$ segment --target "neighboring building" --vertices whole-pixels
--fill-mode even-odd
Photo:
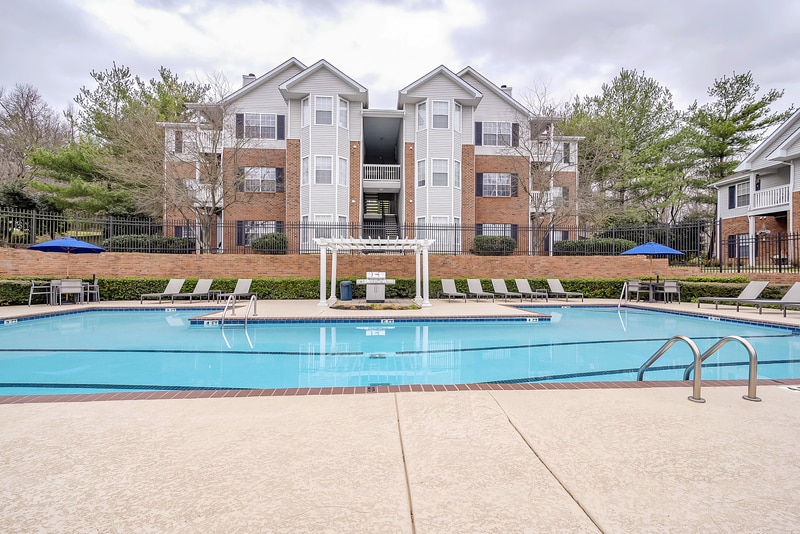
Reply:
[[[167,183],[184,184],[185,203],[202,216],[214,218],[208,241],[229,250],[231,236],[222,232],[223,225],[236,224],[235,246],[249,247],[255,237],[291,227],[299,228],[300,250],[314,251],[314,237],[435,237],[435,250],[470,250],[475,235],[501,235],[516,238],[519,250],[529,250],[529,238],[520,232],[531,227],[531,218],[559,212],[574,214],[578,181],[576,137],[555,137],[553,120],[533,116],[504,85],[500,88],[469,67],[456,74],[442,65],[399,91],[397,109],[369,110],[367,89],[324,60],[308,67],[293,58],[260,77],[244,75],[242,87],[214,105],[195,105],[197,122],[165,124]],[[532,183],[531,168],[534,159],[547,163],[549,181],[545,189]],[[165,220],[185,218],[178,192],[165,205]],[[200,228],[175,227],[175,235],[196,235]],[[222,175],[219,184],[204,177],[204,170]]]
[[[734,174],[712,185],[717,188],[717,216],[721,221],[720,237],[722,246],[721,262],[735,261],[755,263],[758,256],[769,255],[768,261],[798,261],[797,252],[787,238],[800,230],[800,140],[800,109],[764,140],[735,170]]]

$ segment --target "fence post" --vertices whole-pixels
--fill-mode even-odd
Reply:
[[[777,232],[777,255],[778,271],[780,274],[783,270],[783,263],[781,243],[781,232]]]

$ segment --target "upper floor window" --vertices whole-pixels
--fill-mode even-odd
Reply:
[[[571,146],[569,142],[564,142],[563,144],[562,161],[565,164],[570,164],[571,162]]]
[[[315,184],[332,184],[332,156],[315,156]]]
[[[417,130],[423,130],[427,128],[427,118],[426,103],[422,102],[417,105]]]
[[[261,192],[272,193],[284,191],[283,168],[259,167],[244,167],[240,169],[241,181],[239,184],[239,190],[246,192]]]
[[[462,107],[459,103],[454,103],[454,117],[453,121],[455,130],[460,132],[462,129]]]
[[[476,196],[495,197],[514,197],[518,196],[518,180],[516,174],[508,173],[478,173],[476,176]]]
[[[301,159],[301,185],[305,185],[309,183],[309,157],[305,157]]]
[[[455,188],[461,188],[461,183],[462,179],[461,174],[461,161],[454,161],[453,176],[453,184]]]
[[[348,159],[340,157],[338,161],[337,184],[343,186],[347,186],[349,182],[349,170]]]
[[[734,185],[728,187],[728,209],[734,209],[740,207],[750,206],[750,185],[748,181]]]
[[[426,185],[426,160],[417,160],[417,186],[422,187]]]
[[[347,101],[343,99],[339,99],[339,126],[342,128],[348,128],[348,112],[349,106]]]
[[[333,109],[333,98],[325,96],[317,96],[315,102],[315,124],[320,125],[332,125]]]
[[[483,122],[483,145],[490,146],[511,146],[511,122]]]
[[[310,115],[309,102],[309,98],[306,98],[301,101],[301,114],[302,126],[310,126]]]
[[[432,186],[438,186],[445,187],[449,185],[448,172],[448,160],[444,159],[432,159]]]
[[[449,102],[445,101],[432,101],[432,127],[443,129],[449,128]]]
[[[285,140],[285,115],[280,115],[265,113],[240,113],[235,115],[236,125],[236,137],[240,138]]]

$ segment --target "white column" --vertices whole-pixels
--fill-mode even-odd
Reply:
[[[422,307],[428,307],[432,306],[429,300],[429,278],[428,255],[428,248],[426,247],[422,249],[422,259],[423,267],[422,265],[423,283],[423,298]]]
[[[415,285],[415,296],[414,300],[417,304],[421,304],[422,300],[421,295],[421,279],[420,275],[421,263],[420,250],[419,247],[415,248],[415,276],[416,280]]]
[[[327,302],[325,298],[326,288],[326,247],[321,245],[320,248],[320,300],[317,306],[327,306]]]
[[[333,303],[336,299],[336,292],[337,266],[338,249],[334,247],[332,250],[332,263],[331,280],[329,300]]]

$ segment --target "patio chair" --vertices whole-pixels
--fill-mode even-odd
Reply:
[[[539,298],[543,298],[548,302],[548,295],[547,291],[543,290],[535,290],[531,289],[530,284],[528,279],[515,279],[515,283],[517,288],[517,292],[521,293],[524,296],[529,296],[532,303],[534,297]]]
[[[643,292],[648,292],[647,288],[643,286],[641,280],[627,280],[626,299],[628,301],[632,300],[632,296],[635,292],[636,296],[636,301],[638,302],[640,298],[640,294]]]
[[[546,279],[549,287],[549,296],[554,297],[564,296],[567,302],[570,296],[576,297],[580,296],[582,302],[584,298],[584,294],[580,292],[568,291],[564,290],[561,281],[558,279]]]
[[[252,283],[252,279],[238,279],[235,287],[233,292],[225,293],[220,293],[218,296],[218,300],[226,300],[232,296],[237,300],[240,298],[245,298],[258,294],[255,292],[251,292],[250,287]]]
[[[508,297],[519,297],[521,300],[523,296],[520,292],[513,292],[508,290],[504,279],[492,279],[493,291],[496,296],[502,296],[505,302]]]
[[[170,279],[164,291],[159,293],[154,293],[142,294],[140,297],[140,303],[142,303],[144,298],[158,298],[159,304],[160,304],[163,298],[169,297],[174,304],[174,295],[179,294],[186,279]]]
[[[783,314],[786,318],[787,307],[800,307],[800,282],[795,282],[784,295],[781,299],[756,299],[748,301],[744,300],[737,302],[737,312],[738,310],[739,304],[754,304],[758,309],[759,314],[761,314],[764,305],[778,305]]]
[[[677,295],[678,302],[681,303],[680,291],[680,287],[677,280],[665,280],[662,286],[655,288],[654,291],[655,294],[663,294],[663,298],[665,303],[672,302],[675,295]]]
[[[58,303],[61,304],[65,295],[71,295],[75,303],[84,303],[84,294],[83,281],[80,279],[65,279],[58,282],[60,282],[57,286],[57,293]]]
[[[493,293],[485,292],[482,287],[481,283],[479,279],[467,279],[468,289],[468,295],[474,295],[476,298],[476,302],[480,300],[480,297],[491,297],[493,303],[495,296]]]
[[[28,306],[31,306],[33,296],[38,295],[46,295],[46,304],[54,304],[53,297],[52,289],[50,282],[38,282],[31,279],[31,285],[29,295],[29,299]]]
[[[455,283],[453,279],[441,279],[442,287],[442,291],[441,295],[447,296],[449,302],[453,298],[463,298],[465,303],[467,299],[466,293],[458,292],[456,288]]]
[[[751,301],[759,298],[760,295],[767,286],[769,282],[767,281],[750,281],[737,297],[698,297],[697,301],[699,309],[701,302],[715,302],[715,309],[718,309],[719,303],[724,302],[737,303],[737,312],[739,307],[739,302],[744,301]]]
[[[194,297],[200,299],[204,298],[210,300],[211,293],[210,289],[214,279],[199,279],[193,290],[194,291],[178,293],[172,296],[173,300],[176,298],[188,298],[191,303]]]

